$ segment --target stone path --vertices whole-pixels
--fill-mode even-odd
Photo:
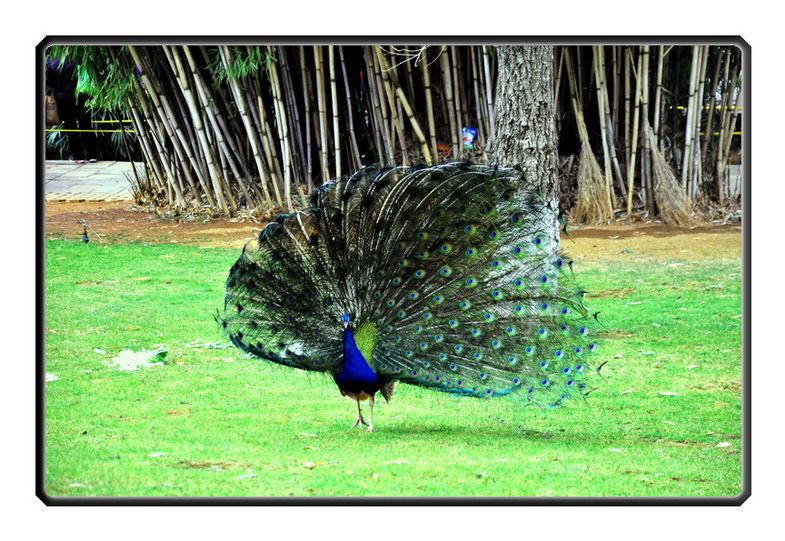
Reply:
[[[92,163],[76,164],[66,161],[47,160],[45,164],[45,201],[114,201],[133,200],[131,189],[131,181],[134,177],[131,162],[101,161]]]

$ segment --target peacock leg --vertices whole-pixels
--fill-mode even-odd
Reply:
[[[367,425],[367,424],[362,415],[361,411],[361,407],[359,398],[355,401],[357,401],[358,411],[358,418],[352,428],[357,427],[359,424],[362,428],[362,425]]]
[[[368,425],[368,432],[374,432],[373,425],[373,411],[375,399],[374,395],[369,396],[370,418],[370,422]]]

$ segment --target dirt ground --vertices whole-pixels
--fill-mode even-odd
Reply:
[[[168,217],[152,210],[140,208],[128,202],[48,202],[45,206],[45,233],[47,238],[65,238],[80,239],[83,229],[82,223],[86,224],[91,242],[100,243],[135,242],[164,243],[177,243],[209,247],[214,246],[235,247],[239,250],[263,228],[267,222],[251,216],[231,219],[220,219],[201,217]],[[610,259],[622,258],[631,252],[664,259],[700,259],[741,257],[742,239],[740,223],[724,224],[709,223],[691,228],[676,228],[660,224],[639,223],[586,227],[571,227],[569,238],[563,239],[562,246],[573,258]]]

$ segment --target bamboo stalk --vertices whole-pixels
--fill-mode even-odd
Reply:
[[[380,49],[376,49],[377,57],[383,73],[386,77],[388,81],[393,87],[396,95],[407,115],[413,130],[420,144],[424,159],[427,164],[433,164],[433,160],[429,150],[427,140],[416,118],[409,102],[403,92],[399,82],[395,76],[389,68],[389,66]]]
[[[726,181],[728,166],[728,158],[732,141],[734,128],[738,114],[741,94],[741,88],[736,92],[737,67],[735,65],[728,80],[729,67],[732,61],[730,53],[728,56],[728,65],[726,68],[726,80],[725,91],[723,99],[723,117],[718,146],[716,173],[723,197],[730,192],[730,188]]]
[[[386,98],[390,109],[392,123],[401,145],[402,161],[404,165],[409,163],[406,145],[406,139],[404,136],[403,128],[398,116],[395,100],[395,96],[390,79],[388,71],[386,68],[387,64],[384,58],[381,47],[374,47],[373,50],[376,57],[376,61],[381,79],[381,87]]]
[[[463,149],[462,140],[462,129],[466,124],[464,121],[464,115],[461,92],[462,88],[461,79],[459,73],[459,60],[456,46],[451,46],[450,51],[452,74],[452,83],[454,103],[455,108],[456,128],[453,135],[456,136],[458,152],[461,153]]]
[[[688,188],[688,181],[691,177],[693,160],[692,162],[692,147],[695,130],[694,129],[696,111],[695,107],[698,71],[699,65],[699,46],[696,45],[692,47],[692,55],[691,70],[689,84],[689,91],[687,117],[685,128],[685,138],[681,180],[682,187],[686,192]]]
[[[607,193],[608,203],[612,209],[613,205],[611,196],[612,184],[610,156],[608,146],[608,140],[607,136],[609,128],[606,121],[605,101],[602,90],[603,80],[603,75],[600,70],[602,61],[600,57],[603,53],[598,46],[592,46],[594,62],[593,63],[593,68],[595,72],[597,94],[599,114],[602,134],[601,138],[602,142],[603,152],[604,173],[606,186],[605,192]]]
[[[612,170],[620,189],[622,199],[626,199],[626,191],[623,178],[616,154],[614,133],[611,113],[609,109],[609,99],[607,86],[607,82],[605,76],[604,49],[600,46],[594,46],[595,50],[594,53],[596,60],[595,65],[596,77],[598,82],[598,86],[597,90],[600,116],[603,136],[604,153],[607,160],[605,164],[608,187],[608,192],[612,198],[612,201],[616,199],[611,178],[611,170]]]
[[[717,146],[715,173],[720,202],[724,203],[725,188],[723,184],[724,180],[724,160],[725,134],[727,130],[727,121],[730,111],[729,107],[732,90],[732,85],[729,80],[730,68],[732,62],[730,51],[725,60],[723,79],[723,90],[722,90],[720,130]]]
[[[129,51],[142,72],[142,79],[148,94],[151,98],[158,114],[160,125],[165,128],[167,124],[166,114],[161,101],[161,95],[157,88],[156,82],[146,74],[149,73],[149,65],[139,52],[136,46],[129,46]],[[176,175],[171,168],[168,160],[163,160],[161,164],[166,174],[167,184],[173,191],[174,198],[178,206],[185,209],[186,203],[181,190],[175,179]],[[166,155],[166,150],[159,137],[152,137],[158,152],[162,155]]]
[[[331,89],[331,100],[333,119],[334,143],[334,158],[336,170],[336,177],[340,177],[342,173],[341,168],[341,151],[339,122],[338,111],[337,90],[335,70],[335,63],[334,46],[330,45],[328,49],[329,73]]]
[[[485,91],[487,114],[489,125],[488,134],[489,132],[488,140],[485,145],[486,148],[490,148],[492,140],[495,135],[495,114],[493,102],[492,83],[492,78],[489,46],[483,46],[483,60],[485,80]]]
[[[165,117],[164,125],[167,129],[170,141],[180,164],[194,164],[190,167],[181,167],[180,169],[185,176],[190,189],[196,203],[201,203],[201,199],[199,190],[193,177],[192,169],[197,174],[201,171],[194,166],[196,164],[191,146],[177,119],[183,118],[183,115],[175,115],[168,100],[165,96],[161,96],[161,103]],[[211,205],[216,205],[209,191],[206,191],[207,198]],[[169,57],[173,52],[165,46],[163,48],[164,52]],[[170,59],[170,66],[173,72],[176,68]],[[207,185],[203,181],[202,186]]]
[[[613,216],[613,210],[607,188],[607,182],[604,174],[592,152],[587,129],[584,119],[583,112],[578,100],[578,89],[569,51],[565,48],[564,53],[570,89],[571,101],[575,116],[581,144],[578,173],[578,192],[577,203],[573,213],[575,220],[579,222],[609,222]]]
[[[371,46],[364,46],[364,56],[367,67],[367,76],[366,80],[368,87],[368,94],[371,104],[371,113],[373,120],[374,133],[379,161],[385,161],[389,164],[393,163],[393,155],[388,136],[390,132],[387,119],[387,109],[381,99],[381,93],[378,88],[377,69],[376,63],[374,58],[375,54]]]
[[[653,131],[658,138],[660,133],[660,107],[663,88],[664,49],[664,46],[660,45],[658,50],[657,67],[655,86],[654,114],[653,127]]]
[[[262,129],[261,138],[265,152],[265,156],[270,172],[272,188],[273,188],[274,200],[277,206],[283,207],[284,201],[283,197],[280,191],[280,187],[282,183],[283,172],[281,169],[281,160],[278,155],[278,146],[274,138],[274,131],[270,125],[261,94],[257,94],[256,99],[259,112]]]
[[[440,53],[440,64],[442,72],[442,78],[445,97],[446,98],[450,130],[450,138],[449,142],[452,147],[452,154],[454,159],[459,158],[458,149],[458,144],[456,140],[458,129],[456,123],[454,94],[451,73],[449,56],[446,52],[446,45]]]
[[[222,212],[229,213],[229,208],[225,193],[220,183],[221,175],[216,165],[207,135],[195,94],[191,87],[190,82],[187,77],[181,77],[181,86],[185,99],[190,111],[192,122],[204,156],[209,173],[208,177],[211,181],[218,205]],[[185,71],[179,55],[173,55],[178,72],[184,75]]]
[[[291,174],[290,181],[294,184],[301,184],[303,180],[293,173],[295,171],[303,171],[302,160],[304,150],[299,113],[298,100],[295,94],[286,47],[278,46],[278,57],[280,68],[280,80],[283,86],[281,95],[283,104],[288,114],[288,129],[291,148],[291,155],[290,170]],[[313,187],[310,179],[306,179],[306,183],[310,192]],[[288,102],[285,98],[288,97]]]
[[[725,161],[725,170],[729,169],[728,166],[728,160],[732,143],[733,135],[740,111],[741,111],[741,106],[743,95],[743,88],[740,85],[735,99],[728,131],[726,132],[728,135],[723,153],[726,158]],[[730,196],[729,183],[725,183]]]
[[[322,51],[320,46],[314,46],[314,56],[315,64],[318,112],[319,124],[320,144],[319,148],[320,152],[322,173],[322,180],[325,182],[333,178],[329,171],[329,167],[327,151],[328,144],[327,139],[327,121],[326,102],[324,82],[324,75]]]
[[[292,197],[292,174],[291,143],[289,131],[289,126],[283,101],[281,84],[280,79],[276,65],[274,63],[270,65],[269,71],[270,83],[273,95],[277,124],[281,141],[280,149],[283,163],[283,176],[284,202],[288,211],[293,212]],[[273,54],[272,46],[268,46],[268,54]]]
[[[306,66],[306,55],[304,46],[299,46],[301,77],[303,88],[304,116],[305,128],[304,126],[306,154],[305,158],[306,168],[306,180],[309,188],[313,186],[312,163],[312,151],[311,116],[311,105],[312,95],[310,91],[311,83],[310,71]]]
[[[625,104],[624,111],[624,150],[625,164],[630,164],[631,156],[631,139],[630,124],[632,104],[630,82],[632,59],[629,46],[625,48],[626,54],[623,55],[624,69],[624,100]],[[628,205],[628,215],[631,210],[631,201]],[[630,178],[630,171],[628,166],[628,182]],[[630,189],[628,193],[632,191]]]
[[[244,163],[238,163],[236,157],[238,153],[233,141],[225,135],[229,132],[221,120],[220,113],[214,105],[215,101],[213,96],[204,80],[199,73],[199,68],[188,46],[183,46],[183,51],[191,70],[198,97],[201,102],[201,108],[206,114],[221,155],[222,155],[231,169],[236,182],[249,204],[253,204],[255,200],[251,193],[244,179],[251,176],[245,170],[241,173],[240,169],[245,167]],[[224,175],[221,179],[230,187],[230,176]],[[234,212],[236,204],[232,204],[232,199],[227,197]]]
[[[619,59],[619,55],[621,50],[621,46],[611,46],[612,54],[612,65],[614,77],[612,106],[611,117],[611,124],[614,128],[614,133],[618,133],[619,119],[619,111],[621,95],[620,89],[621,75],[621,67]],[[623,197],[627,198],[625,189]]]
[[[640,120],[640,106],[642,83],[641,79],[642,59],[642,55],[638,55],[638,65],[636,77],[636,88],[634,98],[634,111],[632,128],[630,156],[628,168],[628,189],[627,212],[629,216],[632,212],[632,206],[633,188],[637,149],[639,124]],[[629,47],[628,50],[631,64],[633,62],[632,51]]]
[[[349,129],[349,141],[351,148],[350,160],[352,165],[352,169],[357,170],[361,168],[360,152],[355,133],[353,108],[351,100],[352,93],[350,89],[350,84],[347,72],[343,46],[339,46],[339,54],[341,63],[346,101],[347,122]]]
[[[642,139],[641,143],[642,149],[640,165],[641,165],[641,183],[644,188],[644,192],[646,195],[645,203],[649,211],[653,214],[655,210],[655,194],[652,180],[652,152],[649,135],[651,130],[649,120],[649,70],[650,48],[647,44],[641,47],[641,68],[639,74],[641,78],[641,87],[642,93],[640,105],[642,130]]]
[[[239,81],[233,77],[229,77],[228,82],[234,95],[239,114],[245,128],[247,139],[251,147],[253,159],[259,174],[262,191],[263,201],[266,206],[272,206],[272,201],[266,185],[266,173],[261,153],[260,145],[248,111],[245,93],[240,87]],[[220,56],[226,67],[229,68],[232,58],[231,52],[227,46],[222,46],[218,48]]]
[[[479,141],[483,142],[486,140],[485,127],[485,116],[483,113],[483,105],[481,91],[481,86],[479,82],[479,72],[475,49],[476,48],[469,46],[469,60],[471,67],[471,69],[475,107],[477,115],[477,123],[478,137]],[[558,86],[558,75],[557,77],[556,86]],[[557,122],[558,120],[558,113],[557,115]]]
[[[139,112],[137,106],[132,106],[131,109],[132,120],[141,144],[141,149],[145,157],[145,163],[148,167],[148,171],[152,168],[152,173],[153,181],[160,190],[165,190],[165,184],[164,173],[160,170],[160,166],[158,160],[153,159],[155,152],[152,147],[154,143],[151,136],[148,133],[147,124],[145,120],[148,115]],[[136,81],[137,92],[142,92],[141,87]],[[143,104],[144,100],[143,96],[139,96],[139,101]]]
[[[711,96],[709,100],[710,104],[703,136],[701,144],[701,152],[703,156],[708,157],[709,145],[713,138],[714,126],[714,117],[716,109],[716,100],[715,95],[719,79],[720,70],[725,50],[720,47],[717,52],[713,74],[710,85],[710,90]]]
[[[429,65],[427,51],[427,47],[423,47],[421,53],[422,57],[421,68],[423,80],[426,105],[426,110],[430,145],[431,153],[435,160],[439,158],[436,135],[435,121],[433,109],[433,100]]]
[[[708,46],[699,47],[699,53],[700,63],[697,76],[699,81],[697,89],[696,102],[696,110],[694,140],[693,174],[691,179],[690,198],[694,197],[697,192],[697,188],[702,178],[702,168],[700,131],[703,109],[704,97],[705,75],[708,53]]]

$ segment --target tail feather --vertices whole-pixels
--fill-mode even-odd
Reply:
[[[375,372],[393,380],[456,394],[483,397],[516,394],[543,405],[554,405],[568,397],[586,395],[589,360],[597,345],[590,338],[593,329],[570,271],[572,263],[557,254],[556,215],[550,203],[527,184],[521,170],[458,163],[432,167],[366,168],[315,190],[309,209],[277,218],[261,233],[257,249],[246,249],[229,274],[223,325],[233,342],[241,348],[273,362],[310,370],[335,372],[341,364],[341,318],[346,313],[357,326],[373,326],[375,347],[368,362]]]

